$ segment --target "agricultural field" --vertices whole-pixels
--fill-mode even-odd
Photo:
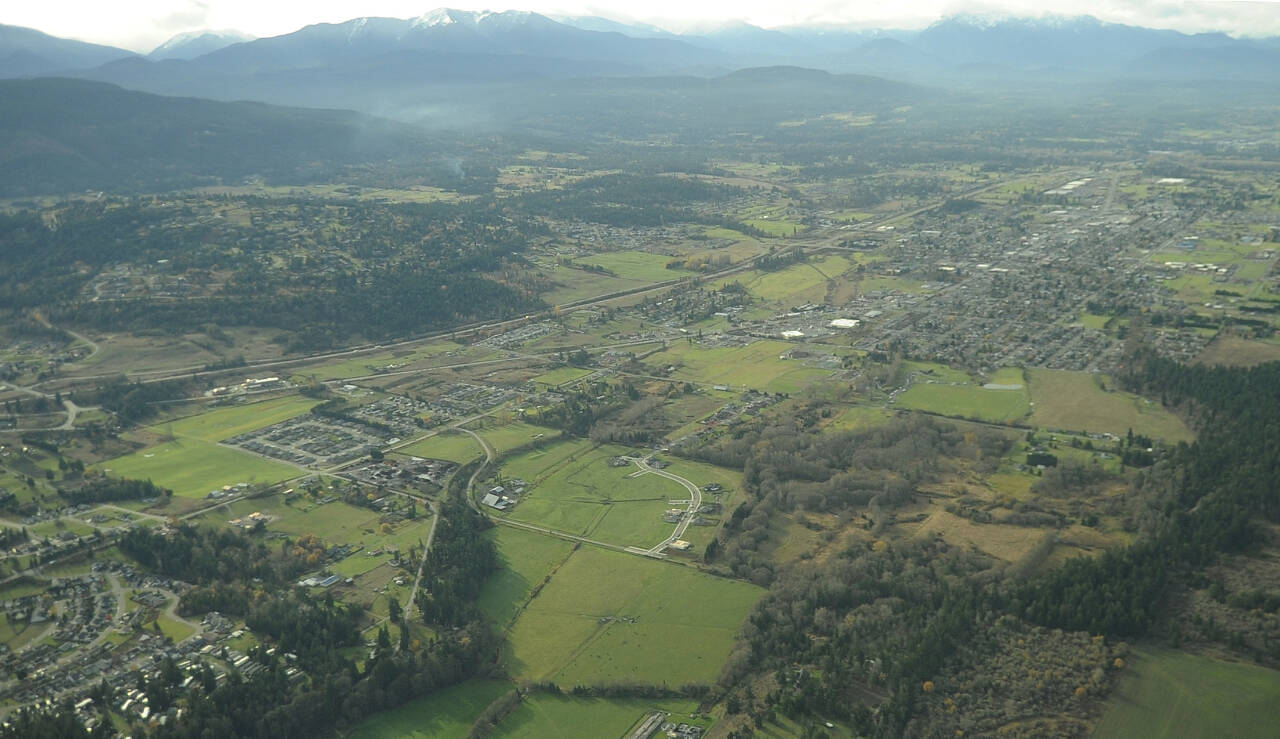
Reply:
[[[613,276],[558,265],[546,271],[547,277],[558,286],[541,296],[548,304],[557,305],[652,284],[655,280],[639,279],[628,276]],[[689,275],[684,272],[673,271],[663,281]]]
[[[1280,360],[1280,343],[1244,339],[1238,337],[1220,334],[1196,358],[1196,363],[1214,365],[1239,365],[1248,366],[1270,361]]]
[[[481,592],[478,603],[481,609],[497,628],[505,628],[519,612],[532,590],[568,557],[573,547],[568,541],[514,528],[499,526],[488,532],[497,545],[500,568],[486,582]]]
[[[103,462],[97,468],[116,477],[135,479],[149,479],[156,484],[173,490],[175,495],[190,498],[202,498],[214,489],[243,482],[253,484],[271,484],[296,477],[303,473],[299,468],[213,443],[191,439],[180,439],[141,450],[132,454]]]
[[[1097,739],[1118,739],[1130,737],[1231,737],[1239,739],[1274,737],[1280,722],[1280,672],[1252,665],[1228,662],[1172,651],[1144,649],[1132,654],[1118,687],[1093,735]]]
[[[850,268],[851,262],[843,256],[822,256],[772,272],[752,271],[726,279],[724,283],[739,282],[755,296],[770,302],[789,302],[822,301],[828,281],[836,279]]]
[[[1039,428],[1094,432],[1107,432],[1122,436],[1130,429],[1137,433],[1171,442],[1192,440],[1195,436],[1178,417],[1157,403],[1135,395],[1115,390],[1109,377],[1085,373],[1034,369],[1029,371],[1031,396],[1034,406],[1030,421]]]
[[[213,409],[205,412],[157,425],[152,429],[160,434],[209,442],[219,441],[290,419],[306,412],[321,401],[297,395],[290,395],[260,402]]]
[[[464,739],[476,718],[490,703],[513,688],[511,683],[501,680],[474,680],[452,686],[389,711],[376,714],[347,734],[345,739]]]
[[[490,426],[474,429],[478,435],[491,445],[498,454],[503,454],[539,442],[550,442],[560,436],[560,431],[519,421],[515,421],[504,425]]]
[[[747,388],[772,392],[796,393],[813,382],[831,376],[831,371],[806,367],[798,362],[780,359],[781,355],[792,348],[792,344],[780,341],[762,340],[746,346],[713,348],[709,349],[690,344],[672,343],[667,350],[648,357],[647,363],[657,367],[676,366],[671,378],[709,384],[726,385],[736,389]]]
[[[533,600],[510,632],[506,665],[516,679],[556,681],[560,685],[627,682],[665,682],[671,685],[713,681],[728,653],[740,624],[763,590],[747,583],[721,579],[670,563],[584,546],[574,553]]]

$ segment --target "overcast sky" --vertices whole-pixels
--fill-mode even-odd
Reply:
[[[513,8],[551,14],[594,15],[651,22],[676,31],[708,21],[742,20],[765,27],[834,23],[863,27],[918,28],[950,14],[969,13],[1024,16],[1089,14],[1108,21],[1187,31],[1223,31],[1237,35],[1280,35],[1280,0],[933,0],[697,0],[528,0],[517,5],[459,0],[446,6],[473,10]],[[420,0],[115,0],[5,0],[0,9],[0,23],[32,27],[54,35],[119,46],[145,52],[177,33],[203,29],[235,29],[258,36],[280,35],[317,22],[339,22],[362,16],[415,17],[437,6]]]

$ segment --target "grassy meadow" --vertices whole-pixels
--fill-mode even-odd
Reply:
[[[1093,735],[1095,739],[1202,737],[1231,737],[1235,739],[1274,737],[1280,724],[1280,672],[1256,666],[1229,662],[1165,650],[1143,650],[1134,654]]]
[[[553,680],[562,685],[631,682],[679,684],[714,680],[751,605],[764,593],[760,588],[744,583],[721,579],[683,567],[587,546],[575,551],[523,613],[509,634],[509,647],[505,659],[509,672],[521,680]]]

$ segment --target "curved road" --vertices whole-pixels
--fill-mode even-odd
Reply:
[[[638,467],[645,473],[651,473],[678,482],[690,492],[691,496],[689,508],[669,537],[659,544],[649,549],[647,553],[651,555],[660,555],[669,545],[682,538],[688,527],[692,522],[698,510],[701,506],[701,490],[698,486],[684,478],[664,470],[651,467],[648,464],[650,457],[634,459]]]

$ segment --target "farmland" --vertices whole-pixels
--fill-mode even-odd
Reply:
[[[1035,407],[1029,421],[1042,428],[1111,433],[1121,436],[1129,430],[1168,442],[1188,441],[1194,436],[1178,417],[1151,400],[1116,390],[1108,377],[1052,370],[1030,370],[1031,397]]]
[[[553,680],[563,685],[642,681],[660,674],[668,684],[711,681],[728,653],[739,624],[762,591],[752,585],[720,579],[696,571],[586,546],[575,551],[519,618],[511,632],[506,664],[519,679]],[[699,608],[699,604],[716,603],[716,608]],[[600,572],[612,573],[608,578],[597,577]]]
[[[392,710],[377,714],[346,735],[348,739],[464,739],[477,715],[496,698],[512,689],[511,684],[500,680],[475,680],[450,687]]]
[[[1272,737],[1280,720],[1280,673],[1260,667],[1163,650],[1141,650],[1134,656],[1094,734],[1097,739],[1116,739],[1139,736],[1151,738],[1201,736],[1237,737],[1241,739]]]

